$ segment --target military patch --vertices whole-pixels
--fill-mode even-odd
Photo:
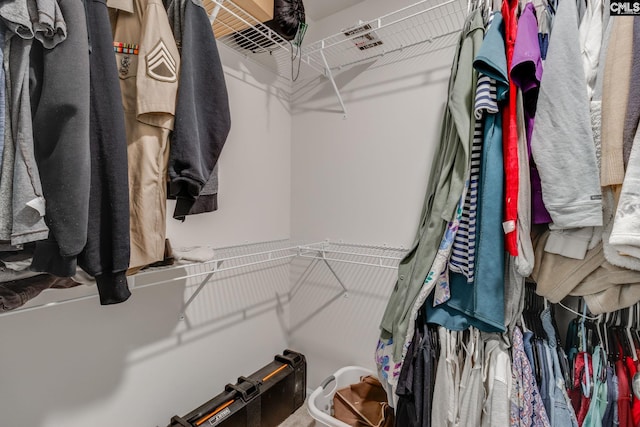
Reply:
[[[146,56],[147,74],[154,79],[164,82],[175,82],[177,79],[177,65],[169,50],[161,39],[156,45]]]
[[[119,42],[113,42],[114,50],[114,52],[118,53],[129,54],[138,55],[139,53],[139,46],[136,44],[131,44]]]
[[[129,56],[124,56],[121,60],[120,65],[119,72],[123,77],[127,76],[129,72],[129,68],[131,64],[131,57]]]

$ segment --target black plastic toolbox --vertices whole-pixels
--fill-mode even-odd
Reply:
[[[306,396],[306,358],[302,354],[289,350],[285,350],[282,355],[276,355],[273,361],[248,377],[240,377],[235,385],[227,384],[223,392],[183,417],[175,416],[171,419],[170,427],[275,427],[281,423],[304,403]]]

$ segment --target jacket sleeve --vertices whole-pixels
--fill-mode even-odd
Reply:
[[[91,185],[87,244],[78,259],[78,264],[88,273],[95,277],[99,292],[101,305],[122,302],[130,296],[126,276],[130,258],[130,239],[127,142],[124,121],[124,114],[117,68],[113,50],[113,40],[107,7],[103,0],[85,0],[92,51],[90,58],[91,108],[90,118],[91,158]]]
[[[51,249],[54,241],[58,246],[59,254],[49,253],[50,256],[73,257],[80,253],[86,244],[87,232],[90,179],[89,113],[90,88],[89,83],[89,51],[84,3],[73,0],[60,0],[59,4],[68,26],[68,38],[53,49],[43,49],[39,43],[35,43],[31,54],[32,70],[32,101],[34,144],[46,205],[46,222],[50,229],[49,241],[42,243]]]
[[[555,19],[553,38],[548,51],[543,79],[541,83],[531,144],[531,151],[540,175],[544,203],[557,228],[571,228],[601,226],[603,222],[601,186],[591,123],[590,107],[578,36],[576,4],[569,2],[564,2],[559,5]]]
[[[215,39],[205,9],[187,0],[184,13],[185,21],[183,26],[181,68],[174,129],[172,133],[169,163],[170,196],[177,199],[175,218],[183,217],[188,214],[198,195],[211,175],[219,157],[230,129],[230,115],[227,91],[222,67]]]

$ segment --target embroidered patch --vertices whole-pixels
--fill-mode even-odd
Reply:
[[[131,63],[131,57],[129,56],[125,56],[120,60],[120,65],[119,72],[123,77],[127,75],[129,71],[129,67]]]
[[[135,44],[131,44],[119,42],[113,42],[114,52],[119,53],[138,55],[139,53],[139,45]]]
[[[147,74],[154,79],[164,82],[175,82],[177,79],[177,65],[169,50],[161,39],[152,50],[146,56]]]

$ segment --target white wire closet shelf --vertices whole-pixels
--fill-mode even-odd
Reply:
[[[196,279],[197,287],[182,307],[179,317],[184,320],[189,307],[215,275],[236,270],[244,270],[256,266],[282,262],[289,262],[295,258],[310,259],[314,262],[322,261],[336,278],[343,290],[343,295],[347,295],[348,289],[331,264],[340,263],[387,269],[396,269],[405,252],[404,248],[337,243],[326,241],[316,243],[292,245],[286,241],[270,241],[215,249],[215,258],[204,262],[190,263],[179,263],[173,266],[145,270],[127,278],[132,291],[162,284],[181,283],[191,279]],[[35,301],[28,302],[26,306],[9,311],[0,312],[0,317],[91,299],[98,299],[98,294],[95,287],[85,287],[82,295],[58,300],[39,303]],[[48,290],[43,293],[60,293],[64,290]]]
[[[204,7],[208,14],[218,42],[222,43],[244,58],[259,64],[274,72],[278,77],[286,81],[291,81],[293,60],[292,53],[297,48],[232,0],[204,0]]]
[[[331,80],[345,115],[346,109],[333,77],[334,72],[368,61],[375,60],[381,65],[443,49],[455,44],[458,39],[458,33],[462,30],[467,12],[467,0],[423,0],[372,20],[360,23],[302,48],[302,61]]]

